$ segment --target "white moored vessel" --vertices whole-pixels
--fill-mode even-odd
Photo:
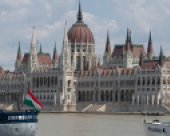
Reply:
[[[146,136],[170,136],[170,122],[161,122],[158,120],[155,120],[151,121],[144,121],[144,125]]]
[[[0,135],[3,136],[35,136],[36,131],[37,127],[37,113],[33,111],[17,111],[19,112],[0,111]]]

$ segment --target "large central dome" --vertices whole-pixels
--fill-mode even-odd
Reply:
[[[77,19],[76,23],[72,25],[73,26],[69,29],[68,34],[68,38],[70,42],[71,40],[71,43],[87,43],[87,42],[91,44],[94,44],[95,43],[93,35],[91,31],[85,23],[84,25],[83,18],[81,10],[81,6],[79,2],[79,10],[78,12]]]

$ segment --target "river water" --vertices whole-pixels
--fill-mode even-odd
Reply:
[[[38,128],[36,136],[145,136],[143,125],[144,116],[136,115],[123,115],[103,114],[86,114],[80,113],[82,114],[74,113],[76,114],[66,113],[53,113],[49,114],[43,113],[39,115],[39,119]],[[148,117],[148,119],[159,119],[163,121],[170,121],[170,120],[169,116],[162,116],[158,117]]]

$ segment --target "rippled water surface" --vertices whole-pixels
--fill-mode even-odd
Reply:
[[[72,114],[58,113],[46,114],[44,113],[39,115],[39,119],[38,128],[36,136],[145,136],[143,125],[144,116],[134,115],[123,115],[103,114]],[[161,117],[147,117],[150,119],[170,120],[170,116],[163,116]]]

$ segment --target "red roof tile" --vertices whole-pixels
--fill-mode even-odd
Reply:
[[[49,54],[41,53],[39,55],[38,53],[38,58],[39,64],[41,64],[46,65],[44,64],[50,65],[51,63],[51,58]],[[29,60],[29,53],[26,53],[26,55],[25,53],[22,61],[22,64],[27,64]]]
[[[91,31],[88,27],[87,25],[82,22],[75,22],[77,23],[73,24],[71,28],[69,29],[68,34],[68,38],[71,42],[72,43],[76,43],[74,42],[81,43],[87,43],[85,42],[91,43],[95,43],[93,35]]]
[[[146,60],[148,61],[144,61],[141,67],[143,69],[154,69],[158,66],[159,62],[158,60]]]
[[[139,59],[141,52],[143,52],[143,55],[146,56],[146,53],[143,47],[143,45],[132,45],[132,54],[134,57],[138,57]],[[115,45],[115,47],[112,54],[112,57],[117,56],[123,56],[123,55],[125,51],[124,47],[125,49],[125,45]]]
[[[47,64],[50,65],[51,63],[51,59],[49,54],[45,54],[43,53],[38,55],[39,64],[43,64],[43,65]]]
[[[164,62],[164,66],[167,68],[170,68],[170,60],[168,60]]]

